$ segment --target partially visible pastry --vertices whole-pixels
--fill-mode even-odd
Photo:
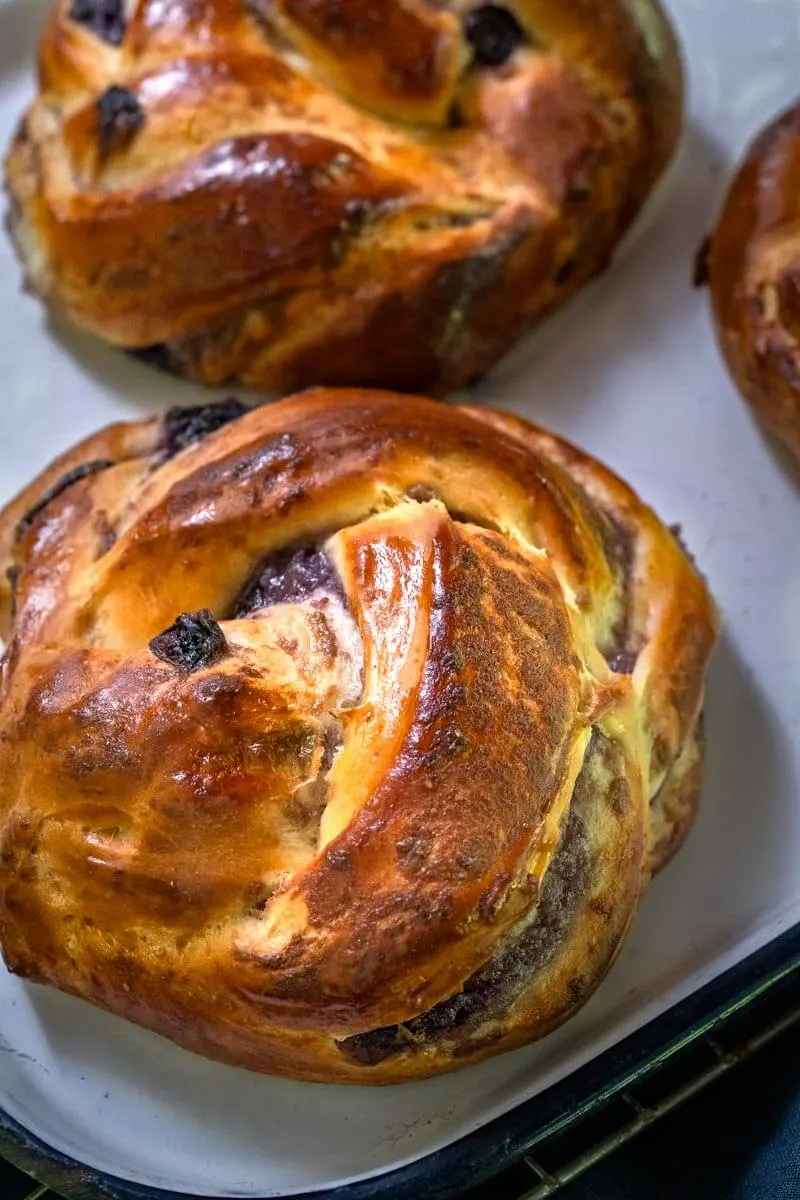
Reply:
[[[674,534],[615,476],[584,453],[513,416],[384,393],[319,389],[251,412],[232,401],[107,429],[61,458],[0,514],[0,565],[5,583],[0,709],[0,943],[10,971],[85,998],[212,1058],[266,1072],[328,1082],[390,1083],[454,1069],[539,1038],[575,1012],[599,984],[622,945],[649,877],[672,856],[691,826],[701,788],[703,682],[717,627],[707,586]]]
[[[707,267],[719,343],[734,381],[768,430],[800,458],[800,105],[795,105],[770,124],[753,142],[735,176],[707,250]]]
[[[443,0],[152,0],[59,0],[42,38],[38,95],[22,121],[6,163],[11,231],[30,289],[79,326],[179,373],[210,384],[232,379],[280,391],[321,382],[445,391],[478,379],[531,326],[602,270],[672,155],[682,123],[682,80],[675,40],[655,0],[511,0],[503,5]]]

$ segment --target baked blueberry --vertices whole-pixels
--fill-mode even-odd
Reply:
[[[157,658],[186,672],[194,672],[211,666],[226,654],[227,644],[223,631],[209,610],[205,609],[197,612],[189,612],[179,615],[174,624],[149,642],[150,650]]]
[[[499,66],[505,63],[517,48],[525,39],[525,33],[514,15],[507,9],[499,5],[488,4],[479,7],[468,14],[465,21],[465,35],[474,51],[476,61],[483,66]]]

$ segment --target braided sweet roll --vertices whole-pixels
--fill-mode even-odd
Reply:
[[[800,104],[796,103],[769,123],[748,148],[732,180],[717,223],[703,255],[699,282],[709,281],[717,338],[732,379],[766,428],[800,460],[800,252],[798,246],[800,220]]]
[[[671,156],[681,126],[681,73],[673,35],[654,0],[511,0],[505,5],[446,0],[75,0],[59,0],[42,38],[38,96],[23,119],[6,164],[11,227],[29,287],[76,325],[207,384],[233,378],[281,391],[310,384],[370,385],[442,391],[477,379],[534,323],[601,271]]]
[[[613,474],[577,449],[512,416],[384,393],[318,390],[246,413],[235,401],[106,429],[57,461],[0,515],[0,551],[7,584],[0,706],[0,941],[9,970],[90,1000],[205,1055],[253,1069],[315,1080],[384,1084],[449,1070],[534,1040],[573,1014],[599,984],[623,942],[648,879],[674,852],[690,826],[700,793],[703,680],[716,632],[716,614],[704,582],[673,533]]]

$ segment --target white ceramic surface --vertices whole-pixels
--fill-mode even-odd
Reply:
[[[685,43],[692,86],[687,134],[671,191],[622,263],[480,389],[480,397],[532,417],[587,447],[629,479],[668,520],[681,522],[725,612],[726,631],[713,668],[708,705],[708,773],[704,804],[693,836],[675,863],[654,885],[618,966],[578,1018],[543,1043],[454,1076],[388,1090],[330,1088],[271,1080],[208,1063],[73,999],[12,980],[0,967],[0,1106],[53,1145],[97,1167],[144,1183],[202,1194],[251,1197],[311,1189],[396,1166],[459,1137],[560,1078],[800,918],[800,481],[765,441],[723,372],[710,332],[706,297],[689,286],[693,255],[709,223],[733,158],[759,124],[794,96],[800,45],[800,5],[792,0],[674,0],[671,6]],[[20,294],[18,272],[6,242],[0,240],[0,500],[6,498],[59,450],[101,424],[198,397],[195,388],[166,378],[83,336],[49,326],[38,304]],[[46,7],[41,0],[0,0],[0,142],[6,143],[28,92],[35,37]]]

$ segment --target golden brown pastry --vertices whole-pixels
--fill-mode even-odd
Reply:
[[[782,440],[800,458],[800,104],[778,117],[752,144],[733,181],[708,249],[708,274],[718,337],[723,354],[736,384],[770,432]]]
[[[538,1038],[574,1012],[598,985],[622,943],[650,873],[666,863],[692,824],[700,786],[702,688],[717,621],[705,584],[677,540],[621,481],[582,452],[514,417],[385,393],[319,389],[246,414],[235,401],[107,429],[61,458],[0,516],[0,544],[13,598],[0,697],[0,942],[10,970],[88,999],[208,1056],[263,1071],[323,1081],[388,1083],[450,1070]]]
[[[22,122],[6,163],[12,231],[31,288],[82,328],[208,384],[230,379],[281,390],[312,384],[378,385],[440,392],[477,379],[534,323],[606,266],[612,252],[670,157],[681,123],[681,73],[673,36],[654,0],[511,0],[504,6],[445,0],[134,0],[60,0],[40,48],[40,94]]]

